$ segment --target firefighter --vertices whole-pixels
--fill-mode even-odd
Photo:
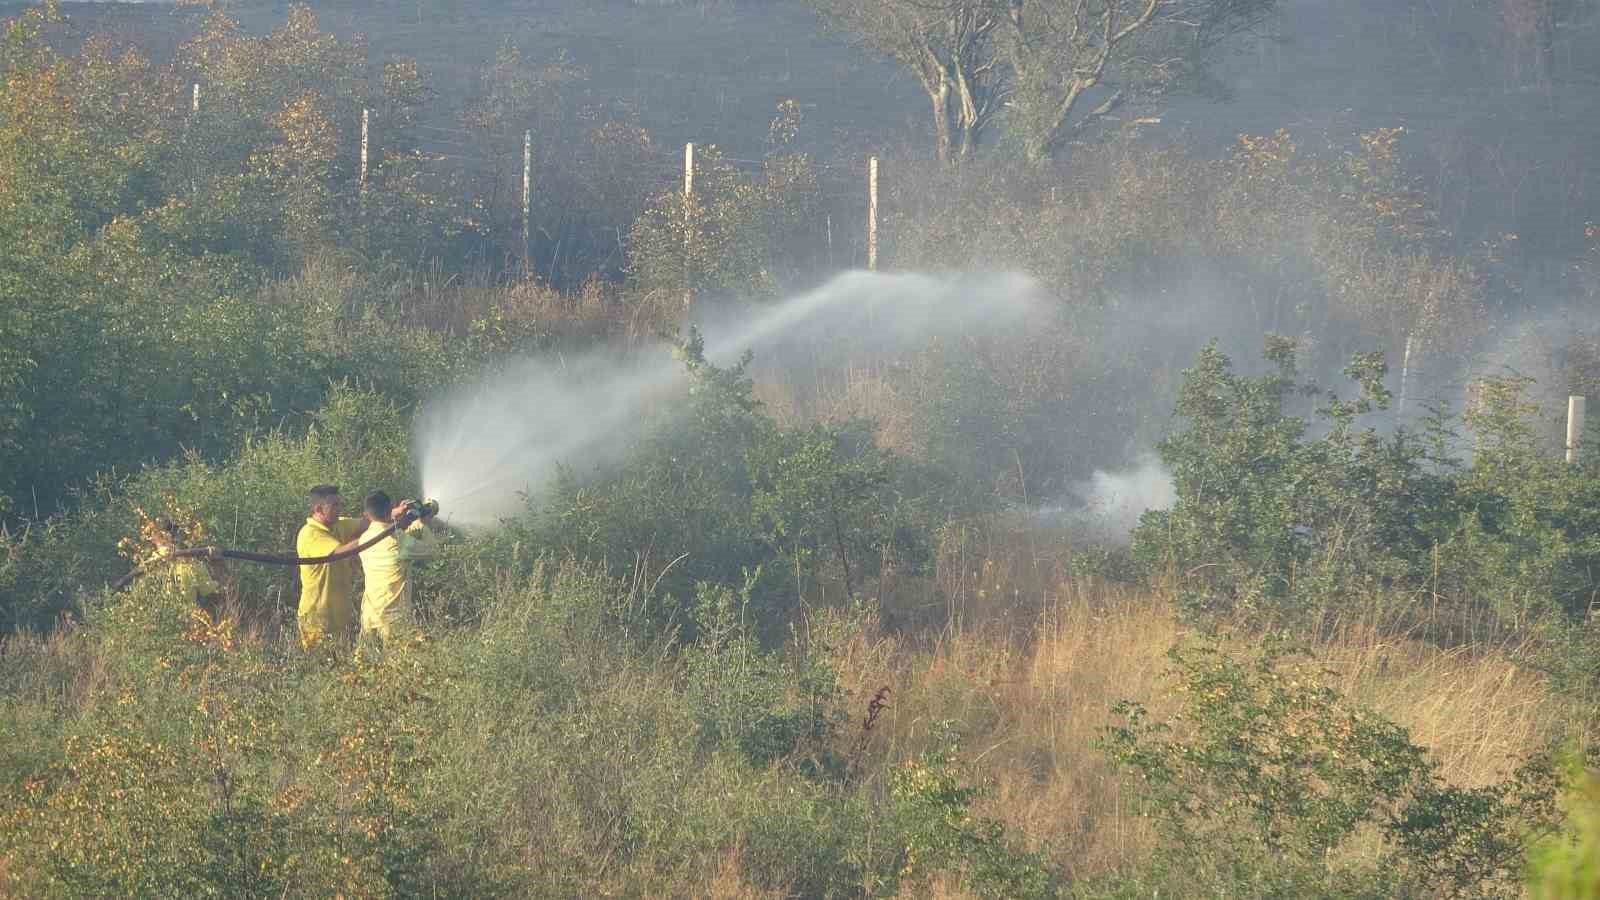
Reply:
[[[392,534],[360,553],[365,586],[361,605],[360,624],[362,638],[374,634],[386,644],[410,625],[412,612],[410,571],[412,560],[432,555],[435,546],[429,529],[434,519],[435,506],[419,506],[408,500],[393,506],[386,492],[374,491],[364,501],[364,513],[369,526],[359,539],[363,543],[376,537],[393,524],[397,515],[411,519]]]
[[[300,567],[301,590],[297,615],[302,648],[310,649],[329,637],[338,641],[346,637],[355,619],[353,588],[354,559],[346,558],[334,562]],[[338,485],[322,484],[311,488],[308,493],[309,516],[297,535],[296,552],[299,557],[323,557],[358,547],[367,523],[364,519],[341,516],[341,501]]]

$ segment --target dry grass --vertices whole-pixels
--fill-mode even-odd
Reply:
[[[746,880],[741,866],[742,846],[736,843],[718,857],[715,869],[704,882],[704,890],[693,895],[704,900],[778,900],[786,895],[783,891],[762,889],[752,885]]]
[[[1497,780],[1552,735],[1567,726],[1568,709],[1551,698],[1543,677],[1516,662],[1518,648],[1501,648],[1486,652],[1467,648],[1441,649],[1417,642],[1387,637],[1370,629],[1348,629],[1318,649],[1330,685],[1411,729],[1413,740],[1431,749],[1446,779],[1463,786],[1480,786]]]
[[[1015,541],[1006,556],[948,558],[940,580],[959,624],[932,636],[869,629],[839,652],[846,691],[862,708],[878,686],[892,687],[891,704],[875,730],[871,752],[891,761],[920,752],[939,719],[959,722],[965,757],[988,788],[981,812],[1002,819],[1036,849],[1044,849],[1069,878],[1107,871],[1145,855],[1154,840],[1133,796],[1096,747],[1116,700],[1137,699],[1159,717],[1175,711],[1165,653],[1185,636],[1167,601],[1153,592],[1065,576],[1065,549],[1048,552]],[[1514,648],[1446,649],[1351,627],[1312,649],[1331,687],[1410,728],[1414,741],[1431,748],[1445,778],[1461,786],[1493,783],[1569,725],[1567,708],[1540,677],[1516,663]]]
[[[760,369],[755,372],[753,393],[777,423],[785,427],[799,426],[814,422],[836,424],[855,419],[864,419],[874,422],[876,441],[882,448],[913,459],[921,458],[925,450],[925,439],[916,419],[916,399],[907,396],[880,364],[849,364],[837,369],[819,369],[809,384],[799,385],[793,373]]]

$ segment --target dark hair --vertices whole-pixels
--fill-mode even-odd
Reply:
[[[365,511],[379,518],[386,518],[391,510],[393,505],[389,497],[384,491],[378,490],[371,493],[365,498],[364,505]]]
[[[308,501],[310,506],[314,507],[339,496],[339,486],[334,484],[319,484],[310,488],[308,492]]]

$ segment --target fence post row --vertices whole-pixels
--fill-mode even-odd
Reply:
[[[531,230],[532,166],[532,131],[528,128],[523,135],[522,164],[521,231],[524,267],[529,265]],[[876,155],[868,158],[867,269],[877,270],[879,193],[878,188],[879,159]],[[686,272],[692,263],[693,241],[693,216],[695,143],[687,142],[684,147],[683,187],[685,242],[684,247]],[[358,184],[360,196],[364,199],[368,184],[371,140],[370,107],[361,110],[361,129]],[[197,81],[191,87],[191,111],[198,114],[202,87]],[[832,218],[830,212],[827,217],[827,230],[830,261],[832,257]],[[691,304],[693,291],[686,276],[684,295],[685,309]]]

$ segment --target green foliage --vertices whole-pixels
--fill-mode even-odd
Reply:
[[[895,768],[891,773],[890,792],[903,836],[903,851],[899,878],[914,881],[929,872],[943,870],[958,873],[963,883],[981,897],[1017,898],[1050,896],[1052,877],[1039,856],[1013,849],[1000,822],[973,814],[971,808],[980,790],[965,783],[958,759],[959,746],[949,732],[949,723],[940,723],[944,734],[933,748]]]
[[[760,889],[804,896],[888,896],[955,880],[979,896],[1048,896],[1064,877],[978,810],[983,796],[953,739],[863,759],[843,727],[844,664],[880,576],[919,577],[942,520],[1057,491],[1121,448],[1112,429],[1083,427],[1083,410],[1153,430],[1130,386],[1170,377],[1171,360],[1115,358],[1119,320],[1148,318],[1142,297],[1204,257],[1260,326],[1319,335],[1323,355],[1415,337],[1430,353],[1466,346],[1488,281],[1477,260],[1439,256],[1444,238],[1395,160],[1396,129],[1362,134],[1359,149],[1311,159],[1284,134],[1248,139],[1216,166],[1117,148],[1083,164],[1069,185],[1047,171],[967,170],[891,178],[885,256],[904,266],[1016,265],[1044,278],[1070,311],[1015,349],[965,340],[890,362],[884,384],[907,399],[902,421],[783,425],[756,401],[748,364],[710,365],[697,334],[683,344],[683,388],[633,434],[625,464],[575,472],[524,521],[491,536],[452,542],[417,574],[417,607],[430,638],[351,656],[305,657],[281,642],[296,577],[289,570],[236,565],[226,583],[242,619],[211,621],[153,576],[116,595],[99,589],[127,569],[114,551],[142,513],[182,513],[208,542],[288,550],[311,483],[411,494],[409,408],[483,355],[560,348],[566,298],[539,282],[493,283],[519,257],[553,284],[625,272],[634,312],[676,321],[683,297],[765,299],[818,269],[822,195],[816,163],[794,150],[800,107],[781,103],[759,174],[702,147],[693,199],[673,190],[647,200],[662,154],[632,116],[582,103],[586,72],[567,58],[536,59],[504,44],[462,120],[483,159],[502,159],[531,126],[537,187],[528,247],[520,239],[520,200],[492,167],[445,175],[411,132],[430,93],[416,66],[327,33],[304,6],[264,36],[212,13],[167,66],[96,39],[69,53],[49,49],[58,11],[47,4],[6,25],[0,58],[0,633],[0,755],[0,891],[53,896],[461,896],[688,895],[729,859]],[[1149,571],[1172,580],[1187,613],[1298,624],[1362,599],[1427,596],[1518,628],[1544,623],[1546,664],[1569,688],[1594,682],[1597,641],[1580,620],[1596,587],[1600,462],[1558,465],[1518,380],[1484,381],[1467,413],[1473,460],[1456,461],[1445,415],[1417,434],[1364,428],[1385,402],[1381,356],[1355,357],[1356,399],[1304,389],[1289,345],[1274,341],[1266,377],[1243,377],[1212,347],[1186,377],[1178,404],[1186,428],[1162,447],[1179,489],[1178,507],[1145,520],[1134,549]],[[1132,705],[1108,746],[1145,784],[1167,845],[1113,891],[1353,896],[1509,890],[1525,838],[1552,827],[1553,768],[1537,758],[1500,785],[1451,788],[1405,732],[1267,658],[1251,666],[1202,650],[1179,656],[1187,719],[1156,725]],[[1589,824],[1574,806],[1570,834],[1541,846],[1540,878],[1575,864]],[[353,131],[370,108],[385,150],[359,181]],[[624,319],[600,285],[583,300],[603,328]],[[1080,572],[1125,573],[1122,556],[1082,557]]]
[[[751,504],[756,526],[767,543],[797,571],[810,570],[821,557],[837,564],[847,595],[853,594],[860,577],[860,567],[894,543],[896,536],[891,530],[896,520],[886,495],[893,475],[893,461],[873,445],[871,429],[858,421],[842,428],[816,427],[791,431],[775,430],[748,454],[755,481]]]
[[[1600,498],[1600,469],[1592,458],[1570,467],[1533,427],[1536,410],[1527,397],[1528,381],[1518,378],[1486,378],[1477,383],[1476,399],[1463,418],[1475,437],[1472,463],[1458,478],[1463,522],[1441,551],[1442,565],[1462,591],[1491,599],[1496,613],[1512,625],[1525,627],[1555,614],[1583,617],[1593,594],[1595,563],[1600,561],[1595,502]]]
[[[695,622],[679,605],[698,594],[698,583],[739,584],[748,570],[761,576],[748,586],[757,628],[767,639],[780,635],[785,618],[820,575],[838,577],[848,597],[890,554],[910,566],[923,563],[930,506],[916,492],[926,487],[904,461],[876,447],[864,426],[784,429],[773,423],[754,398],[745,360],[725,369],[706,362],[698,333],[679,348],[688,373],[687,392],[680,403],[663,405],[620,471],[585,482],[571,474],[547,503],[528,540],[580,557],[604,559],[617,571],[636,569],[644,553],[646,568],[663,567],[657,590],[674,600],[656,607],[657,621],[684,626],[693,637]]]
[[[1585,766],[1583,756],[1570,752],[1564,760],[1565,789],[1560,800],[1563,816],[1561,831],[1538,840],[1529,853],[1526,887],[1529,895],[1537,900],[1593,900],[1600,895],[1600,777]]]
[[[743,300],[775,299],[780,286],[807,272],[817,253],[816,216],[820,203],[816,166],[808,157],[776,149],[765,158],[760,174],[748,177],[724,159],[716,147],[697,148],[693,194],[686,198],[681,190],[660,194],[634,222],[628,243],[630,282],[640,303],[664,311],[677,308],[686,295]]]
[[[1359,354],[1346,372],[1362,385],[1359,398],[1347,401],[1299,382],[1292,344],[1268,342],[1274,372],[1256,378],[1235,374],[1228,358],[1209,346],[1185,376],[1175,411],[1187,424],[1159,445],[1179,499],[1171,510],[1147,514],[1135,534],[1135,551],[1151,569],[1174,583],[1185,611],[1202,616],[1241,613],[1266,621],[1305,621],[1395,588],[1422,592],[1460,614],[1482,613],[1504,628],[1528,629],[1583,616],[1595,587],[1597,473],[1593,460],[1566,466],[1536,431],[1522,379],[1486,378],[1476,385],[1476,400],[1463,419],[1475,442],[1470,465],[1453,457],[1455,436],[1442,412],[1429,416],[1417,432],[1358,427],[1359,418],[1386,405],[1380,358]],[[1320,398],[1315,438],[1307,419],[1290,413],[1302,396]]]
[[[953,872],[986,896],[1034,895],[1045,881],[1037,858],[1016,852],[996,823],[967,813],[975,794],[957,781],[953,750],[909,764],[888,797],[844,783],[836,754],[842,714],[833,663],[839,645],[858,636],[859,616],[819,612],[783,653],[762,650],[737,618],[745,604],[727,591],[705,588],[701,642],[679,649],[647,628],[639,587],[603,575],[593,566],[540,562],[525,579],[500,578],[472,626],[385,648],[383,654],[308,656],[212,620],[155,580],[139,583],[54,646],[13,637],[0,653],[0,727],[20,728],[0,752],[0,886],[44,897],[118,893],[200,896],[535,896],[625,892],[676,896],[705,889],[709,872],[731,857],[749,884],[809,896],[891,896],[905,880]]]
[[[1406,730],[1322,685],[1317,671],[1308,664],[1285,665],[1282,651],[1272,648],[1242,661],[1211,645],[1171,652],[1183,713],[1169,722],[1152,721],[1142,706],[1127,701],[1116,706],[1123,723],[1109,729],[1104,745],[1114,761],[1139,777],[1142,799],[1164,841],[1144,878],[1212,892],[1236,884],[1252,884],[1252,896],[1501,896],[1514,885],[1522,863],[1525,835],[1553,828],[1557,782],[1549,759],[1533,759],[1505,781],[1475,790],[1445,784],[1424,749],[1412,743]],[[1386,849],[1377,857],[1358,851],[1365,834],[1381,833]]]
[[[682,346],[689,385],[678,403],[665,404],[641,432],[624,468],[584,482],[573,472],[551,494],[529,540],[583,558],[606,560],[615,571],[633,570],[643,554],[648,568],[667,567],[658,585],[663,594],[687,603],[700,581],[736,585],[745,569],[755,570],[766,558],[749,517],[751,482],[744,456],[771,424],[760,412],[744,369],[749,359],[726,369],[706,363],[697,334]],[[674,602],[655,607],[659,623],[692,624]],[[758,592],[758,603],[771,599],[765,590]]]
[[[315,895],[321,889],[381,896],[482,896],[500,888],[453,865],[437,837],[440,808],[424,802],[432,760],[425,738],[438,733],[439,691],[449,673],[447,658],[421,645],[376,664],[361,661],[330,671],[314,660],[284,660],[238,640],[231,622],[217,623],[154,583],[141,586],[91,625],[104,642],[99,651],[115,664],[105,688],[67,733],[57,761],[27,774],[13,790],[0,852],[9,855],[33,893],[42,896],[129,894],[268,897]],[[321,715],[303,719],[305,703]],[[141,650],[160,654],[146,662]]]
[[[1189,425],[1158,445],[1164,463],[1172,472],[1177,501],[1171,510],[1148,513],[1135,533],[1135,552],[1154,569],[1175,578],[1180,606],[1200,616],[1241,611],[1271,619],[1317,611],[1346,592],[1374,589],[1383,577],[1396,575],[1406,555],[1426,547],[1427,516],[1438,508],[1440,485],[1427,471],[1423,448],[1402,431],[1386,439],[1373,430],[1355,430],[1355,417],[1387,403],[1381,385],[1382,361],[1361,357],[1346,371],[1362,383],[1362,396],[1350,402],[1326,393],[1319,414],[1329,430],[1322,437],[1307,437],[1308,422],[1285,411],[1291,399],[1318,394],[1298,381],[1293,343],[1273,338],[1266,351],[1274,370],[1258,378],[1234,374],[1230,360],[1212,345],[1203,350],[1195,367],[1186,372],[1175,410]]]
[[[845,718],[834,671],[818,654],[802,653],[792,657],[761,649],[747,619],[750,593],[758,577],[752,573],[738,598],[730,589],[701,585],[696,599],[695,630],[699,640],[684,651],[687,690],[704,734],[714,744],[738,749],[757,766],[803,753],[809,756],[808,766],[838,771],[841,762],[826,749],[829,738]]]

